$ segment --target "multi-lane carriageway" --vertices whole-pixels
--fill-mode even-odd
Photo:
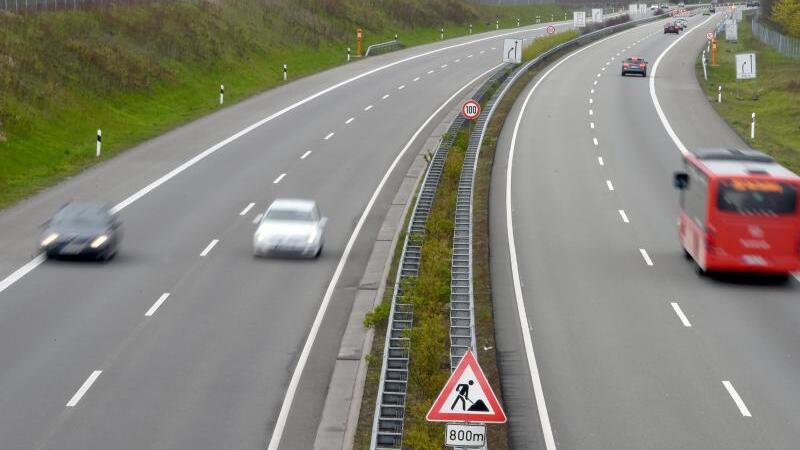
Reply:
[[[447,111],[498,66],[504,37],[532,37],[545,34],[545,24],[464,37],[370,58],[292,82],[168,133],[0,213],[0,447],[4,449],[258,449],[270,446],[291,449],[311,449],[336,355],[359,280],[382,219],[416,153]],[[123,220],[125,237],[118,259],[107,265],[43,262],[41,256],[30,260],[37,238],[38,226],[68,199],[109,201]],[[254,219],[275,197],[314,198],[329,218],[325,251],[319,261],[253,260],[251,246]]]
[[[691,17],[689,32],[664,36],[661,22],[632,29],[580,49],[545,71],[518,99],[500,139],[493,173],[491,223],[493,288],[496,313],[498,347],[513,448],[618,449],[798,449],[800,414],[800,359],[796,353],[800,337],[800,297],[796,280],[784,285],[699,277],[682,254],[676,228],[678,194],[671,187],[671,174],[681,168],[681,150],[704,146],[746,146],[710,107],[695,79],[694,64],[706,36],[721,17]],[[619,77],[620,59],[634,54],[650,61],[649,78]]]

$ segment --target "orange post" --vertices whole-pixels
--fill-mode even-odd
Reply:
[[[716,61],[717,45],[716,38],[713,38],[712,41],[711,62],[712,67],[717,65]]]
[[[357,55],[360,57],[362,54],[362,39],[363,33],[361,28],[357,29]]]

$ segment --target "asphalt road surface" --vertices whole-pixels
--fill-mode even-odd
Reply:
[[[659,118],[650,93],[650,78],[620,77],[620,59],[634,54],[650,61],[649,77],[653,76],[653,65],[675,40],[682,39],[662,57],[653,83],[658,101],[677,138],[689,149],[702,146],[748,146],[714,113],[695,80],[694,65],[707,33],[720,18],[696,17],[688,20],[695,32],[664,36],[661,22],[633,29],[587,47],[542,75],[523,112],[522,105],[531,90],[530,86],[516,103],[499,143],[492,188],[492,268],[498,330],[498,349],[514,448],[615,449],[792,449],[798,446],[800,415],[800,360],[796,351],[800,338],[800,288],[794,279],[785,285],[770,284],[761,279],[712,279],[698,276],[691,262],[684,259],[677,235],[678,194],[671,186],[672,173],[681,168],[681,153]],[[510,215],[506,207],[509,155],[514,137],[510,187]],[[533,354],[527,353],[524,337],[531,335]],[[538,383],[544,396],[535,396],[534,383]],[[531,373],[533,355],[539,372]]]
[[[415,154],[443,115],[434,113],[456,93],[499,65],[503,37],[542,36],[546,23],[532,27],[476,35],[371,58],[293,82],[172,131],[0,213],[0,446],[4,449],[113,450],[134,449],[263,449],[272,438],[291,379],[298,380],[289,398],[285,426],[279,427],[281,449],[311,448],[337,350],[366,260],[386,210]],[[117,259],[107,264],[33,261],[39,225],[69,199],[107,201],[119,210],[125,236]],[[276,197],[314,198],[329,218],[324,253],[318,261],[258,260],[252,257],[253,219]],[[321,306],[328,304],[327,313],[320,316],[318,333],[310,333]],[[310,335],[308,358],[300,356]]]

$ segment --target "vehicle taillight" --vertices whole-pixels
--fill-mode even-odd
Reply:
[[[624,63],[623,66],[625,68],[629,68],[629,64],[628,63]]]

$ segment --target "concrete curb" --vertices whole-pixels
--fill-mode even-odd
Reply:
[[[427,167],[426,155],[436,151],[442,136],[446,133],[455,117],[460,113],[461,101],[455,101],[423,145],[407,172],[387,212],[374,244],[363,275],[356,292],[352,310],[341,342],[316,435],[313,450],[336,450],[353,448],[368,367],[366,357],[371,351],[375,330],[364,326],[363,320],[367,312],[372,311],[382,300],[397,243],[404,223]],[[471,98],[477,88],[469,90],[462,99]],[[343,407],[348,413],[342,413]]]

